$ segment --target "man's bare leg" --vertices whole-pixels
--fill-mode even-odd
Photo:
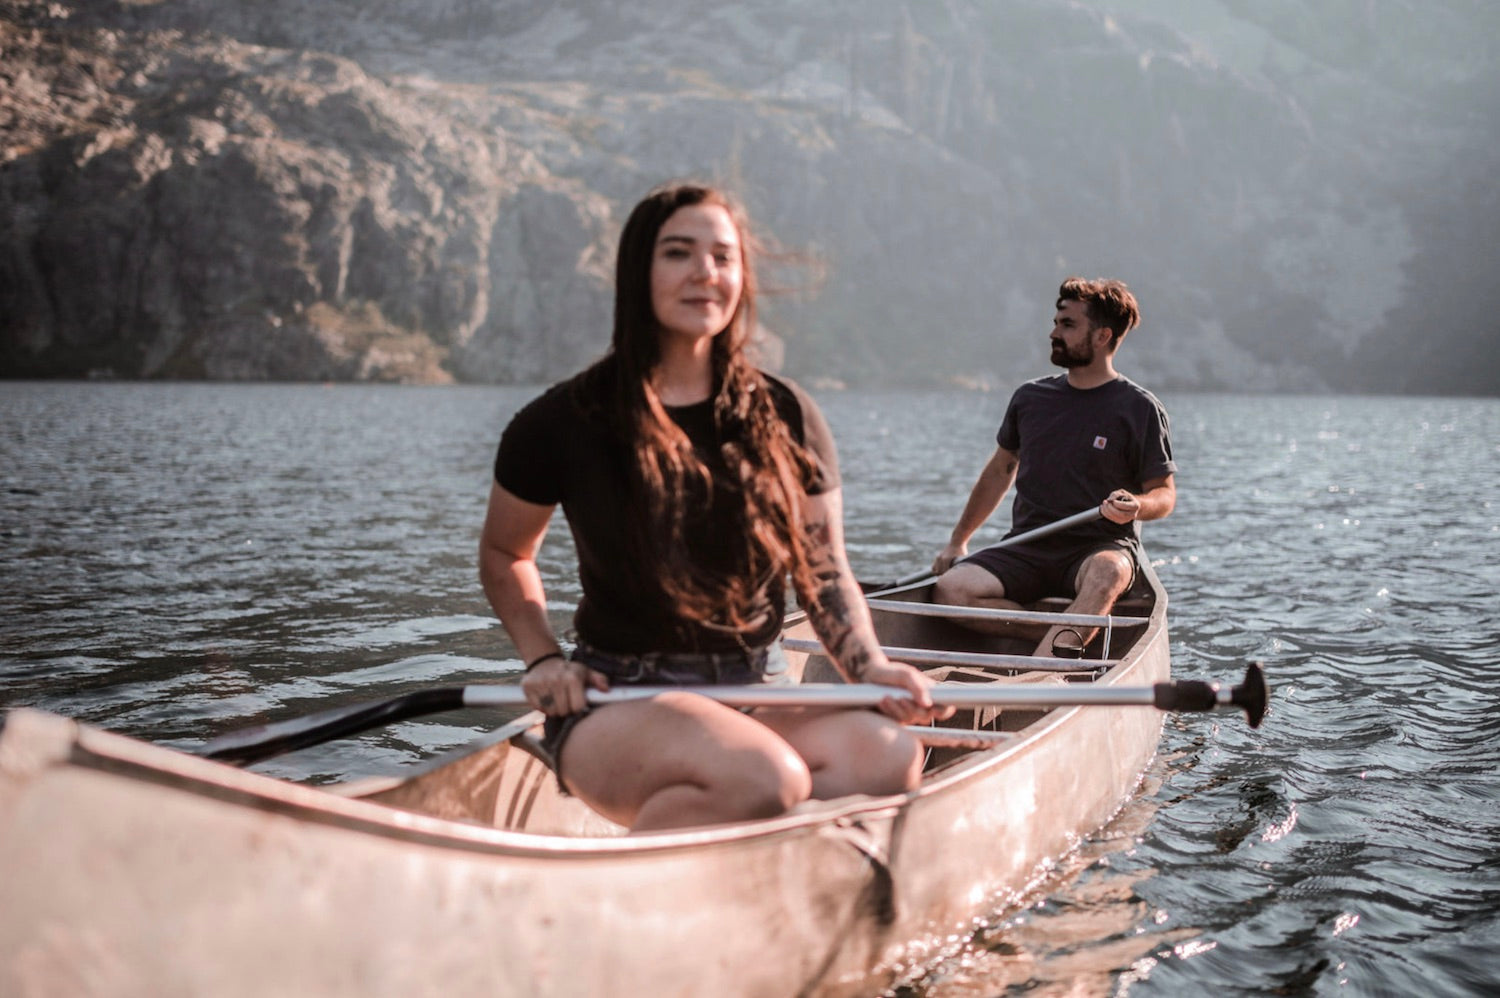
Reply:
[[[1003,584],[992,572],[970,563],[959,563],[940,576],[934,585],[933,602],[942,604],[983,607],[997,609],[1022,609],[1021,604],[1006,598]],[[1045,632],[1040,625],[999,621],[959,620],[962,626],[983,633],[1002,636],[1034,639]]]
[[[1134,573],[1134,565],[1130,555],[1122,550],[1102,550],[1092,555],[1080,566],[1075,582],[1076,596],[1064,612],[1084,614],[1107,614],[1130,586]],[[1077,657],[1098,632],[1098,627],[1077,627],[1058,625],[1049,629],[1036,648],[1035,654],[1045,656],[1057,655],[1060,651],[1063,657]]]

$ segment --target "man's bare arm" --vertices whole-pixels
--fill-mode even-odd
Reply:
[[[1133,494],[1124,489],[1117,490],[1104,500],[1100,508],[1101,515],[1113,522],[1123,524],[1136,520],[1147,521],[1162,519],[1169,515],[1175,507],[1176,498],[1174,476],[1168,475],[1143,482],[1141,494]]]
[[[939,575],[967,554],[969,540],[997,509],[1004,496],[1014,484],[1019,464],[1018,455],[1002,447],[997,447],[978,477],[948,543],[935,558],[932,570]]]

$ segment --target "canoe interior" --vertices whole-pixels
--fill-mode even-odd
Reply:
[[[348,785],[341,794],[443,818],[531,834],[586,837],[617,836],[626,832],[561,791],[532,730],[517,737],[468,745],[400,779],[376,779]],[[936,666],[924,670],[936,680],[948,682],[1041,683],[1107,681],[1132,662],[1136,649],[1164,627],[1165,600],[1154,580],[1116,605],[1112,615],[1143,620],[1148,626],[1119,626],[1102,631],[1085,651],[1084,660],[1101,662],[1094,670],[1067,675],[967,666]],[[931,603],[930,582],[869,595],[877,634],[883,646],[988,654],[1029,655],[1041,630],[1018,628],[1015,636],[995,636],[943,618],[881,611],[882,601]],[[961,709],[940,726],[953,729],[1016,733],[1018,740],[1042,725],[1053,711],[1042,708]],[[840,682],[840,678],[824,655],[788,651],[792,671],[808,682]],[[923,778],[929,780],[986,749],[929,747]],[[814,637],[806,618],[793,614],[785,631],[785,637]],[[1061,612],[1066,600],[1050,599],[1031,605],[1030,610]],[[820,806],[816,801],[804,807],[810,811]]]

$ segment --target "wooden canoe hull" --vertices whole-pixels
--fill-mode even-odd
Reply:
[[[0,739],[0,994],[223,995],[623,994],[858,995],[877,993],[968,936],[977,922],[1018,900],[1050,864],[1116,813],[1155,752],[1162,720],[1150,707],[1087,707],[1049,711],[1003,746],[946,761],[911,795],[816,802],[778,820],[629,837],[557,792],[549,770],[512,743],[503,741],[411,780],[336,793],[280,781],[32,712],[11,712]],[[1164,599],[1158,599],[1147,625],[1105,679],[1130,686],[1165,681],[1169,671]]]

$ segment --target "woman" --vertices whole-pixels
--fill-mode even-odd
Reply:
[[[530,703],[548,715],[545,738],[563,786],[603,815],[638,832],[775,816],[811,797],[902,792],[917,785],[922,747],[901,725],[952,712],[933,709],[925,676],[883,655],[844,551],[838,473],[831,438],[816,405],[796,387],[757,371],[744,354],[756,318],[752,247],[743,214],[723,192],[695,185],[671,185],[648,194],[628,218],[618,251],[613,344],[604,359],[522,408],[503,433],[480,548],[480,573],[486,594],[528,667],[522,685]],[[786,666],[777,643],[789,575],[824,645],[848,679],[894,687],[876,712],[775,708],[743,712],[684,691],[588,710],[585,691],[622,683],[680,684],[773,682]],[[576,614],[577,648],[566,656],[549,625],[536,555],[556,504],[563,507],[577,548],[583,595]]]

